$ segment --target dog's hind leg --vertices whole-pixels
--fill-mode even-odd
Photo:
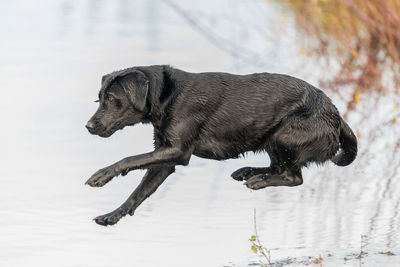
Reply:
[[[301,185],[303,182],[301,171],[301,166],[304,166],[303,162],[300,162],[300,165],[297,165],[299,152],[295,150],[290,149],[280,143],[275,142],[274,144],[268,146],[268,153],[270,157],[271,161],[271,167],[270,165],[271,172],[258,174],[248,178],[245,184],[248,188],[256,190],[264,188],[270,186],[294,186]]]
[[[263,174],[259,174],[248,178],[245,184],[248,188],[256,190],[264,188],[270,186],[294,186],[301,185],[303,182],[301,171],[298,167],[294,169],[289,169],[280,174],[269,174],[267,173]]]
[[[164,181],[170,174],[174,172],[175,168],[173,165],[172,167],[154,168],[148,169],[140,184],[129,197],[120,207],[113,211],[105,215],[99,216],[94,219],[96,223],[104,226],[116,224],[120,219],[128,214],[133,215],[137,207],[157,189]]]

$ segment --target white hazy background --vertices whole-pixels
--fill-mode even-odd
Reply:
[[[355,163],[343,169],[328,163],[323,167],[312,166],[304,172],[305,184],[292,188],[272,188],[253,192],[229,177],[233,171],[244,166],[265,166],[270,163],[267,155],[250,155],[244,159],[219,162],[193,157],[188,167],[179,167],[154,194],[139,207],[133,217],[127,216],[115,226],[105,228],[96,224],[90,219],[116,209],[135,188],[144,172],[136,170],[125,177],[118,177],[103,188],[90,188],[83,183],[97,170],[127,156],[152,151],[152,127],[140,125],[127,128],[107,139],[90,135],[83,126],[97,108],[96,100],[102,74],[137,65],[166,64],[189,71],[221,71],[237,73],[262,72],[282,72],[302,78],[314,84],[327,70],[316,69],[310,60],[300,53],[292,20],[284,15],[281,9],[273,4],[255,0],[195,1],[130,0],[108,1],[80,1],[23,0],[19,1],[2,1],[0,12],[0,117],[1,126],[0,179],[0,266],[83,266],[247,266],[260,260],[250,249],[249,237],[254,234],[253,210],[257,209],[257,224],[260,238],[264,246],[271,250],[272,260],[324,256],[324,266],[359,265],[354,255],[360,251],[360,236],[365,234],[364,249],[370,254],[365,266],[398,266],[399,258],[378,254],[385,251],[399,252],[399,185],[397,177],[379,175],[374,159],[363,165]],[[339,110],[344,105],[338,102]]]

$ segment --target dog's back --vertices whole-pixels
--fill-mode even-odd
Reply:
[[[340,115],[330,100],[322,91],[299,79],[285,75],[279,74],[261,73],[246,75],[236,75],[224,73],[203,73],[195,74],[175,70],[170,77],[181,91],[172,108],[173,116],[178,121],[180,116],[189,116],[200,122],[201,129],[193,129],[197,135],[194,154],[202,157],[218,159],[225,159],[235,157],[248,151],[269,150],[278,144],[284,145],[286,149],[300,149],[314,142],[316,146],[312,150],[326,150],[321,157],[315,156],[307,156],[301,160],[322,162],[333,157],[339,148],[340,122]],[[318,144],[322,142],[326,145]]]

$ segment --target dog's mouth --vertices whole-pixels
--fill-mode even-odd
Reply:
[[[108,137],[115,133],[115,132],[124,128],[124,124],[123,126],[121,122],[120,122],[118,122],[111,127],[110,128],[104,127],[93,133],[91,134],[95,134],[101,137]]]

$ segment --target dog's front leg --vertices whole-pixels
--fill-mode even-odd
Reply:
[[[135,156],[128,157],[112,165],[105,168],[101,169],[91,176],[89,180],[85,183],[95,187],[100,187],[104,185],[108,182],[114,177],[120,174],[124,175],[131,170],[148,168],[155,167],[159,167],[181,165],[187,165],[189,161],[191,153],[189,152],[184,153],[181,149],[177,148],[160,148],[152,152],[139,155]]]
[[[111,225],[116,223],[123,217],[128,214],[133,215],[137,207],[147,198],[153,193],[154,193],[161,183],[174,171],[174,167],[155,168],[148,169],[140,184],[123,204],[117,209],[105,215],[99,216],[94,219],[96,223],[104,226]]]

